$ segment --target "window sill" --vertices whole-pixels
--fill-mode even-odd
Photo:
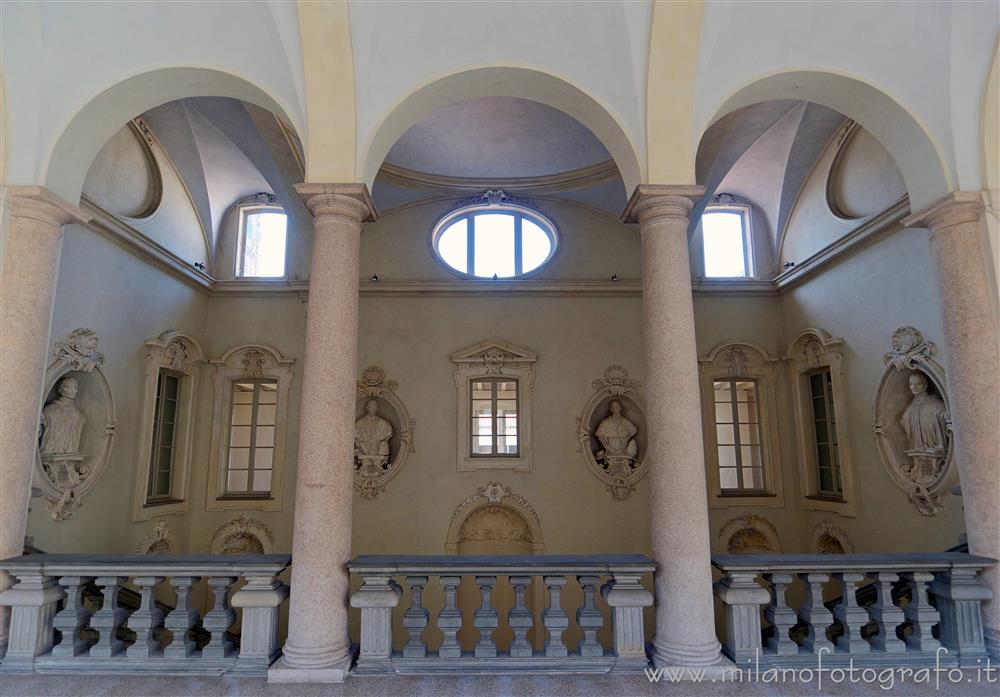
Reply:
[[[844,497],[839,497],[830,495],[814,494],[805,496],[806,499],[810,500],[843,504],[848,503]]]
[[[183,503],[183,499],[171,498],[165,498],[167,499],[148,500],[144,502],[143,507],[146,508],[152,508],[174,504]]]
[[[229,494],[217,496],[215,500],[222,501],[274,501],[274,497],[269,493],[261,495],[243,494]]]
[[[716,496],[724,498],[775,498],[777,495],[771,492],[747,490],[743,491],[737,490],[724,490],[717,493]]]

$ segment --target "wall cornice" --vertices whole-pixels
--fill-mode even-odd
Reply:
[[[609,159],[598,164],[550,175],[527,177],[492,178],[467,178],[433,174],[410,169],[384,162],[377,175],[376,180],[404,188],[410,189],[458,191],[464,192],[469,191],[480,192],[484,190],[502,189],[523,192],[563,192],[600,184],[611,181],[620,176],[617,166],[613,160]]]

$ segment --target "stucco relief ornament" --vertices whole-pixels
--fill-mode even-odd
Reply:
[[[937,347],[925,339],[920,331],[910,325],[896,329],[891,338],[892,350],[885,354],[884,361],[887,367],[877,389],[874,407],[874,433],[879,454],[891,477],[903,489],[918,512],[927,516],[936,515],[955,480],[953,462],[952,431],[943,368],[933,360]]]
[[[641,385],[638,381],[630,378],[628,372],[621,366],[613,365],[606,370],[603,377],[592,382],[593,393],[577,420],[578,448],[592,472],[600,479],[615,500],[624,500],[629,498],[639,480],[646,474],[645,421],[645,403],[640,393]]]
[[[273,533],[267,524],[244,513],[237,517],[219,526],[214,533],[210,545],[211,554],[268,554],[272,552],[273,546]]]
[[[159,521],[151,531],[142,537],[136,548],[136,554],[153,555],[173,554],[173,542],[172,533],[167,525],[164,521]]]
[[[414,452],[413,439],[415,420],[409,417],[408,412],[396,393],[397,381],[386,379],[385,370],[376,366],[368,366],[357,382],[357,402],[361,413],[355,423],[354,488],[366,500],[376,499],[385,489],[386,484],[398,473],[410,453]]]
[[[268,361],[266,355],[261,351],[255,349],[246,351],[243,354],[240,361],[242,367],[243,377],[250,378],[260,378],[267,367]]]
[[[725,360],[728,366],[728,371],[729,377],[744,377],[749,375],[749,361],[746,352],[739,348],[730,348],[725,356]]]
[[[92,329],[80,328],[70,333],[64,340],[54,344],[52,351],[53,361],[46,370],[46,403],[42,410],[39,426],[36,465],[36,479],[47,499],[47,506],[53,519],[61,521],[73,518],[81,504],[81,498],[93,485],[106,464],[117,427],[115,412],[110,388],[101,370],[105,357],[98,349],[98,336]]]

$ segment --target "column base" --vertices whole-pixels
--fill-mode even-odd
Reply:
[[[733,665],[721,652],[721,644],[717,641],[712,641],[703,645],[674,644],[663,641],[657,641],[655,637],[652,643],[651,661],[656,668],[679,667],[706,667]]]
[[[279,684],[312,683],[343,683],[349,675],[353,656],[349,656],[342,661],[325,666],[311,667],[300,667],[288,665],[283,656],[267,670],[267,682]]]

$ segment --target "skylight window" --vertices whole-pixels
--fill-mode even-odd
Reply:
[[[264,278],[285,276],[286,237],[287,233],[287,215],[279,209],[274,208],[246,209],[242,215],[237,275],[243,277],[255,277]]]
[[[435,254],[452,270],[468,278],[508,279],[520,277],[537,270],[550,260],[555,253],[557,240],[553,225],[538,214],[520,206],[502,203],[472,206],[446,217],[435,228],[432,241]]]
[[[706,277],[718,278],[749,277],[753,274],[751,258],[748,212],[745,207],[725,207],[727,208],[706,209],[701,219],[703,241],[704,273]]]

